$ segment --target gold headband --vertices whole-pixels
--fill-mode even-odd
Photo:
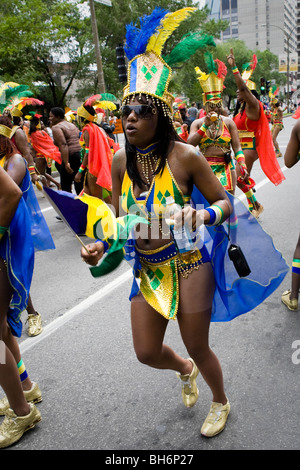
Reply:
[[[83,105],[82,105],[78,108],[77,112],[77,116],[78,115],[90,121],[94,122],[97,118],[97,114],[94,116],[93,116],[85,109]]]
[[[11,110],[12,117],[13,116],[18,117],[22,117],[23,115],[22,111],[19,108],[15,107]]]
[[[2,135],[8,138],[10,138],[11,137],[12,129],[4,125],[0,124],[0,135]]]

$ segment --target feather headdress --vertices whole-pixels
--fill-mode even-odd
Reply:
[[[93,95],[86,100],[77,110],[77,115],[82,118],[91,122],[97,121],[97,114],[91,114],[86,108],[87,106],[95,110],[100,107],[101,108],[113,110],[116,109],[116,105],[112,101],[117,99],[114,95],[109,93],[104,93],[100,95],[100,94]]]
[[[172,69],[168,64],[161,56],[162,50],[166,41],[179,25],[194,12],[197,8],[184,8],[172,13],[157,6],[151,14],[140,19],[140,28],[132,24],[127,25],[126,30],[126,43],[124,49],[129,60],[128,67],[128,84],[124,87],[123,102],[129,101],[132,95],[139,94],[145,94],[159,99],[162,104],[165,113],[170,113],[172,110],[173,97],[168,91],[168,87],[172,73]]]
[[[15,86],[8,85],[15,82],[7,82],[8,86],[4,89],[6,101],[5,105],[5,109],[9,111],[12,116],[17,116],[21,117],[23,114],[21,110],[23,108],[19,106],[22,101],[26,98],[30,98],[33,94],[27,85],[23,85],[15,84]]]
[[[7,83],[3,83],[0,87],[0,96],[2,96],[2,95],[7,89],[11,89],[16,87],[20,85],[19,84],[15,82],[5,82]]]
[[[163,57],[170,67],[184,62],[188,60],[197,50],[202,49],[208,46],[216,46],[215,42],[212,36],[206,35],[201,32],[197,31],[198,32],[192,32],[184,36],[181,40],[173,49],[169,55]]]
[[[224,86],[224,81],[227,74],[227,67],[223,62],[218,59],[214,60],[210,53],[205,53],[205,62],[208,70],[208,74],[201,71],[199,67],[195,67],[196,74],[201,86],[203,90],[203,102],[204,104],[208,102],[215,104],[222,103],[222,94]]]
[[[256,88],[256,84],[252,81],[250,79],[255,69],[258,62],[256,54],[253,54],[252,61],[243,65],[242,68],[243,72],[242,73],[242,77],[245,82],[247,86],[250,90],[255,90]]]

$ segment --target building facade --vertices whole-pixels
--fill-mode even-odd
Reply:
[[[298,52],[300,48],[298,38],[298,28],[300,40],[300,21],[298,20],[300,9],[300,2],[296,0],[207,0],[206,3],[210,9],[212,18],[217,19],[229,20],[229,27],[222,33],[222,41],[234,38],[244,41],[248,48],[262,51],[268,49],[279,57],[279,71],[290,75],[289,84],[286,91],[295,91],[297,87],[298,67]]]

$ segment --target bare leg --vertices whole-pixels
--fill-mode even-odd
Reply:
[[[292,272],[292,276],[291,289],[290,299],[298,299],[300,287],[300,274],[296,273],[297,272]],[[294,253],[293,257],[294,261],[295,259],[300,260],[300,234],[298,240]]]
[[[134,348],[139,361],[149,366],[159,369],[168,369],[180,372],[182,375],[191,373],[192,369],[192,365],[190,361],[179,356],[168,346],[163,344],[163,340],[168,322],[169,321],[157,312],[146,302],[141,293],[131,300],[131,317],[133,340]]]
[[[0,364],[0,383],[7,397],[11,407],[18,416],[25,416],[30,412],[30,408],[24,396],[15,358],[11,350],[5,344],[5,359],[4,364]],[[0,300],[1,298],[0,307],[0,340],[4,342],[4,334],[7,328],[6,316],[9,308],[9,305],[12,294],[12,289],[8,280],[6,267],[1,257],[0,259]]]
[[[220,364],[217,358],[209,346],[209,330],[211,313],[212,301],[214,293],[214,280],[212,268],[210,263],[205,263],[191,273],[187,279],[180,277],[180,312],[178,315],[178,320],[182,337],[185,345],[189,354],[194,360],[202,376],[212,391],[213,401],[220,403],[226,404],[227,400],[224,390],[223,376]]]

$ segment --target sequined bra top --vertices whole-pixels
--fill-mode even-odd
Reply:
[[[162,173],[154,176],[149,190],[146,194],[142,193],[141,197],[136,198],[134,194],[133,185],[126,170],[125,172],[122,184],[122,189],[121,202],[122,208],[127,214],[131,210],[135,210],[136,207],[143,210],[145,207],[147,212],[153,217],[161,218],[165,211],[166,205],[166,199],[168,196],[172,196],[175,202],[182,207],[190,201],[190,195],[184,195],[178,185],[170,169],[168,162],[167,161],[165,167]]]
[[[207,133],[204,135],[199,145],[200,149],[204,154],[206,149],[207,148],[211,146],[218,147],[219,147],[225,150],[230,150],[231,136],[231,135],[224,121],[222,121],[222,130],[221,134],[214,139],[208,136]]]

